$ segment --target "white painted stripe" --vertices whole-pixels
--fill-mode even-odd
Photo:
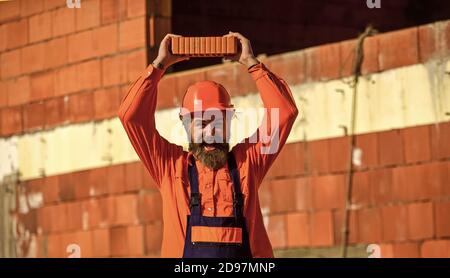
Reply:
[[[63,126],[52,130],[0,139],[0,178],[18,169],[23,180],[40,177],[44,172],[47,176],[88,169],[114,164],[137,161],[138,159],[118,118],[101,121]],[[361,78],[358,90],[358,107],[356,133],[358,134],[441,122],[450,120],[446,112],[450,112],[450,76],[444,72],[450,71],[450,61],[445,64],[437,63],[420,64],[396,69]],[[341,80],[318,82],[295,86],[291,86],[300,114],[288,139],[288,143],[343,136],[342,124],[349,127],[351,107],[351,88]],[[233,98],[233,102],[238,109],[237,119],[232,122],[232,145],[253,133],[262,118],[262,110],[258,113],[246,111],[246,108],[263,107],[257,92],[246,96]],[[156,118],[158,131],[170,141],[182,145],[187,138],[178,117],[178,108],[157,111]],[[244,124],[244,129],[237,132],[238,124]]]

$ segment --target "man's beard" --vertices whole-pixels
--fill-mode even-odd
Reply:
[[[227,162],[227,155],[229,151],[229,143],[218,143],[208,144],[203,142],[201,143],[189,143],[189,151],[191,151],[197,159],[209,168],[213,170],[217,170],[223,167]],[[205,146],[213,146],[215,149],[209,151],[205,150]]]

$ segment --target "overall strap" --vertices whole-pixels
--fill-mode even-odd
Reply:
[[[188,167],[189,181],[191,193],[190,200],[190,209],[191,215],[196,215],[200,216],[201,214],[201,196],[199,192],[198,171],[197,172],[196,162],[194,158],[192,156],[192,163]]]
[[[244,200],[243,195],[241,191],[241,187],[239,173],[237,168],[236,161],[234,155],[232,151],[231,150],[228,154],[228,164],[229,170],[233,185],[233,206],[234,214],[235,218],[240,219],[243,217],[243,208]]]

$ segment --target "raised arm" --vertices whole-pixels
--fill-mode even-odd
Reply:
[[[158,133],[155,123],[155,114],[157,99],[157,85],[163,75],[166,68],[177,62],[188,59],[187,57],[176,57],[171,55],[169,51],[169,45],[170,37],[175,35],[169,34],[162,40],[159,51],[158,56],[147,68],[132,85],[123,99],[119,108],[118,116],[133,146],[139,157],[159,187],[164,175],[170,175],[171,167],[173,163],[182,153],[182,147],[174,144],[170,143]]]

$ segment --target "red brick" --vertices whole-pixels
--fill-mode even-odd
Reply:
[[[330,172],[330,169],[329,152],[330,154],[328,140],[326,139],[324,140],[320,140],[308,142],[308,154],[309,158],[308,169],[311,174],[321,174]]]
[[[125,18],[127,14],[127,0],[101,0],[101,20],[102,24],[108,24]]]
[[[94,92],[94,116],[95,120],[100,120],[108,118],[115,116],[116,113],[119,106],[119,87],[114,87],[109,89],[104,89],[98,90]]]
[[[107,175],[108,177],[108,167],[102,167],[100,168],[92,169],[90,172],[90,193],[91,197],[104,195],[109,193],[108,190]]]
[[[109,57],[102,59],[102,64],[103,86],[107,86],[123,84],[127,81],[127,63],[125,55],[119,55],[117,56]]]
[[[122,227],[112,228],[110,231],[110,239],[111,255],[119,257],[131,257],[142,256],[144,253],[144,228],[141,226],[131,226],[127,227]]]
[[[45,54],[46,47],[46,43],[38,43],[40,44],[35,44],[30,46],[24,47],[22,50],[22,69],[23,73],[28,73],[43,70],[44,68],[45,62],[47,58],[46,57],[46,52]]]
[[[344,206],[345,198],[345,175],[326,175],[328,176],[312,177],[311,180],[311,190],[313,198],[313,207],[317,209],[330,209],[341,208]]]
[[[59,175],[59,179],[58,183],[59,187],[59,199],[62,201],[70,201],[75,199],[75,187],[77,186],[77,182],[74,178],[73,174],[69,173],[67,174]]]
[[[23,117],[24,125],[24,130],[27,131],[43,128],[43,127],[45,123],[45,106],[43,102],[39,102],[35,103],[32,103],[25,106],[24,107],[24,113]]]
[[[383,34],[378,37],[379,41],[379,47],[380,55],[379,53],[380,70],[386,70],[399,67],[415,64],[419,62],[418,46],[418,42],[417,27],[412,27],[414,28],[410,28]]]
[[[83,7],[79,9],[75,9],[76,11],[76,30],[78,31],[98,26],[100,23],[100,0],[90,0],[92,1],[87,1],[83,2],[82,6]]]
[[[144,16],[146,11],[146,1],[144,0],[127,0],[127,15],[129,18],[134,17],[140,16]]]
[[[90,92],[85,93],[81,93],[69,96],[70,122],[82,122],[91,120],[94,116],[93,94]]]
[[[369,172],[356,172],[353,174],[352,191],[352,195],[351,193],[352,200],[352,204],[359,206],[366,206],[370,204],[371,204],[371,196]]]
[[[101,27],[93,31],[93,45],[94,51],[96,56],[101,56],[117,52],[118,46],[118,28],[117,24],[112,24],[107,26]]]
[[[57,258],[65,256],[65,247],[62,247],[61,243],[61,239],[62,235],[60,234],[52,234],[47,236],[47,257],[50,258]]]
[[[438,202],[434,203],[435,226],[436,236],[439,238],[443,237],[450,236],[450,202],[448,201],[444,201],[442,202]]]
[[[370,188],[370,193],[371,199],[373,204],[381,204],[389,202],[393,200],[392,191],[393,178],[392,169],[388,168],[389,169],[380,169],[374,170],[369,172]]]
[[[348,216],[348,243],[352,244],[355,243],[359,242],[358,233],[359,235],[358,228],[358,222],[357,211],[353,210],[350,210]],[[342,241],[342,233],[344,218],[344,211],[342,210],[337,210],[333,212],[334,234],[335,243],[339,245]]]
[[[107,176],[108,192],[111,193],[115,194],[117,193],[121,193],[125,191],[125,168],[123,164],[118,164],[120,165],[116,165],[107,167]]]
[[[393,176],[392,193],[393,200],[400,201],[405,201],[424,200],[432,198],[433,189],[435,189],[431,186],[433,183],[433,179],[428,179],[429,175],[427,172],[428,168],[423,165],[415,165],[413,166],[395,168],[393,171]]]
[[[419,244],[415,242],[407,242],[405,243],[397,243],[393,245],[393,249],[394,257],[399,258],[419,258],[420,256],[420,251]]]
[[[349,167],[350,159],[350,155],[349,150],[351,142],[351,138],[347,136],[343,137],[333,138],[329,140],[329,161],[331,172],[339,172],[348,171]]]
[[[101,84],[101,73],[100,62],[97,60],[91,60],[93,61],[88,61],[77,65],[76,70],[77,75],[77,79],[79,86],[79,90],[91,89],[99,87]]]
[[[431,241],[426,241],[422,244],[421,249],[421,257],[424,258],[450,258],[450,240],[429,240]]]
[[[306,61],[304,52],[296,52],[292,53],[271,56],[267,60],[266,65],[272,72],[281,77],[289,84],[292,85],[304,83],[306,81],[305,68]],[[242,75],[238,74],[239,78],[236,77],[238,84]],[[248,90],[245,92],[254,91],[256,90]],[[235,65],[239,68],[242,67],[239,65]]]
[[[304,161],[306,157],[305,154],[306,143],[299,142],[297,143],[293,143],[287,144],[283,147],[274,163],[270,169],[267,175],[268,177],[287,176],[291,176],[300,175],[305,173],[305,163]],[[292,161],[296,161],[296,163],[292,163]]]
[[[404,163],[403,144],[402,138],[401,134],[399,130],[392,130],[378,133],[379,151],[380,165],[400,165]]]
[[[0,21],[5,21],[11,19],[19,18],[20,16],[20,1],[3,1],[3,2],[0,6]]]
[[[8,106],[10,106],[21,105],[29,102],[30,100],[30,80],[29,76],[23,76],[18,78],[9,80],[6,84],[6,92],[3,92],[7,94]]]
[[[146,43],[145,28],[145,17],[138,18],[126,21],[120,22],[119,27],[119,50],[127,50],[137,48],[144,47]]]
[[[43,181],[43,191],[44,203],[47,204],[54,203],[60,200],[59,197],[59,177],[57,176],[49,176],[51,177],[46,177]]]
[[[67,41],[66,37],[61,37],[63,38],[54,39],[50,41],[46,45],[46,58],[44,66],[44,68],[52,68],[61,66],[67,63],[68,56],[67,51]]]
[[[340,77],[340,67],[341,63],[340,50],[339,43],[333,43],[335,44],[330,44],[318,47],[316,51],[316,62],[319,70],[318,72],[318,76],[312,76],[316,80],[325,80],[336,79]]]
[[[90,231],[78,231],[77,233],[76,231],[77,244],[79,245],[80,249],[80,257],[83,258],[90,258],[94,257],[93,248],[94,244],[93,233]]]
[[[362,209],[357,212],[358,222],[358,228],[359,238],[360,242],[371,243],[380,242],[382,238],[382,227],[381,214],[381,210],[377,208],[370,209]]]
[[[46,128],[51,128],[61,124],[69,120],[69,108],[68,101],[66,101],[66,99],[62,97],[57,97],[59,98],[53,98],[45,101],[45,108],[46,112],[45,119],[45,124]]]
[[[65,204],[67,213],[66,218],[66,225],[65,230],[80,230],[83,228],[82,219],[82,202],[70,202]]]
[[[110,234],[109,229],[97,229],[92,231],[93,247],[92,245],[93,252],[93,256],[95,257],[99,257],[103,258],[108,257],[111,255],[110,248]]]
[[[111,220],[114,225],[136,224],[139,223],[139,214],[138,209],[139,205],[138,196],[135,194],[128,194],[124,195],[119,195],[116,197],[114,202],[115,206],[115,211],[113,219]]]
[[[77,186],[76,186],[74,191],[75,195],[75,199],[78,200],[88,198],[90,195],[90,172],[89,170],[86,170],[82,171],[72,172],[73,178],[73,179],[77,181]]]
[[[107,198],[100,198],[90,199],[83,201],[82,206],[83,224],[86,228],[90,229],[100,227],[105,227],[114,223],[112,223],[114,217],[115,205],[115,201],[114,197],[109,197]]]
[[[68,36],[68,62],[74,62],[83,60],[94,57],[95,53],[93,43],[93,38],[94,38],[92,30],[82,32],[78,33]]]
[[[127,192],[132,191],[139,191],[143,186],[142,166],[141,162],[134,162],[132,163],[128,163],[124,165],[125,167],[125,187]]]
[[[50,12],[45,12],[47,13],[43,13],[32,16],[29,20],[29,40],[31,43],[47,39],[51,37],[52,35],[52,13]]]
[[[52,72],[47,72],[43,73],[35,74],[31,75],[31,93],[30,100],[33,101],[41,100],[49,98],[53,96],[54,94],[54,73]]]
[[[52,25],[52,31],[54,36],[58,36],[67,34],[71,33],[75,31],[75,15],[76,9],[72,9],[65,7],[63,7],[52,11],[53,24]]]
[[[424,63],[430,59],[437,56],[438,52],[437,41],[436,42],[437,33],[435,27],[434,29],[434,24],[423,25],[418,27],[419,54],[419,62]]]
[[[21,0],[21,6],[20,4],[21,9],[20,12],[22,17],[25,17],[34,14],[42,12],[44,8],[44,4],[42,0],[34,1]]]
[[[78,65],[72,65],[74,66],[70,66],[59,69],[54,71],[55,73],[55,86],[54,84],[55,90],[55,94],[56,96],[60,96],[77,91],[79,87],[79,83],[77,79],[77,69]]]
[[[146,51],[144,50],[140,50],[128,54],[126,58],[127,60],[127,80],[129,83],[135,80],[143,71],[147,66],[146,59]]]
[[[446,123],[441,123],[437,125],[431,126],[431,144],[432,158],[437,159],[450,158],[450,144],[447,142],[450,142],[450,122],[444,122]]]
[[[360,149],[361,153],[361,166],[353,165],[360,169],[370,168],[374,167],[378,165],[378,137],[376,133],[370,133],[366,134],[356,135],[355,144],[356,148]]]
[[[353,65],[355,58],[355,53],[357,45],[357,40],[345,40],[347,41],[342,41],[339,46],[340,48],[341,61],[340,70],[340,75],[341,77],[345,77],[353,75]]]
[[[7,82],[1,81],[0,82],[0,108],[8,106],[8,86]],[[10,83],[9,81],[8,83]]]
[[[138,207],[139,214],[139,218],[142,223],[146,223],[151,222],[158,221],[162,220],[162,200],[160,192],[151,192],[149,193],[144,193],[139,195],[139,209]]]
[[[383,241],[400,241],[408,239],[408,213],[407,206],[397,205],[395,206],[386,206],[381,208],[382,212],[382,221],[383,237]]]
[[[309,178],[298,178],[294,180],[296,181],[295,182],[296,192],[295,190],[296,198],[296,209],[300,211],[302,210],[306,210],[312,208],[311,187],[311,179]]]
[[[11,77],[16,76],[21,74],[22,70],[21,64],[22,54],[20,50],[13,50],[13,51],[2,53],[0,58],[2,66],[3,65],[8,65],[7,67],[3,66],[2,68],[1,66],[1,78],[4,79]]]
[[[8,136],[14,134],[16,134],[22,132],[22,109],[20,106],[16,107],[10,107],[4,108],[0,110],[1,114],[0,118],[1,122],[1,129],[0,134],[3,136]]]
[[[283,212],[294,211],[296,207],[296,186],[295,179],[282,179],[280,180],[274,180],[270,181],[270,193],[271,191],[270,200],[270,212]]]
[[[334,236],[333,217],[331,211],[322,211],[320,212],[315,212],[310,215],[310,223],[311,231],[310,229],[311,241],[311,246],[330,246],[334,245]]]
[[[2,51],[6,50],[7,44],[7,36],[6,25],[0,25],[0,52],[4,52]]]
[[[429,126],[420,126],[416,127],[408,128],[401,130],[403,138],[404,150],[405,159],[407,163],[412,163],[422,161],[428,161],[431,159],[430,142],[430,133]]]
[[[9,23],[5,24],[7,41],[6,44],[6,48],[9,49],[16,48],[24,45],[28,43],[28,20],[26,19],[21,19],[20,21],[16,21]]]
[[[66,7],[66,2],[62,2],[59,0],[45,0],[44,3],[44,10],[50,10],[59,7],[63,6]]]
[[[163,226],[160,221],[155,223],[144,225],[145,231],[144,230],[145,236],[145,254],[159,254],[161,249],[162,244],[163,232]]]
[[[309,246],[310,244],[309,224],[309,220],[308,213],[304,212],[302,213],[295,213],[287,214],[286,217],[287,242],[287,245],[289,248],[303,246]]]
[[[367,74],[377,72],[380,70],[379,59],[379,36],[374,36],[376,37],[369,37],[365,39],[364,44],[363,50],[364,54],[364,59],[362,64],[361,69],[362,74],[366,75]]]
[[[285,214],[281,214],[277,215],[269,216],[268,220],[267,229],[268,235],[273,248],[275,249],[288,247],[287,246],[287,242],[286,223],[286,218]]]

